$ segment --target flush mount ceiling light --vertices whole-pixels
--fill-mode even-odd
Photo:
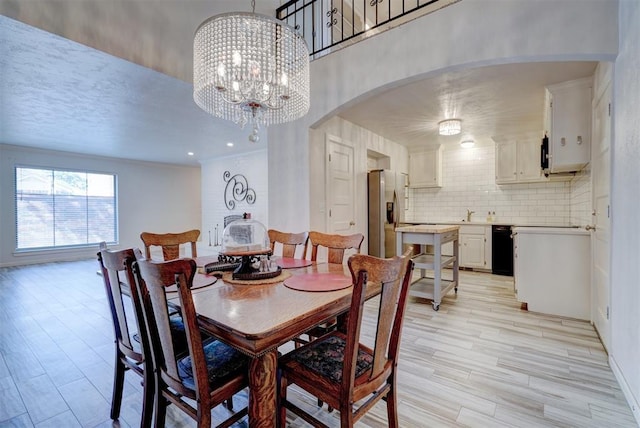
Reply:
[[[458,135],[461,131],[461,120],[457,119],[448,119],[439,122],[439,134],[445,136]]]
[[[238,123],[243,127],[249,122],[254,130],[248,139],[253,142],[258,141],[258,127],[287,122],[303,117],[309,110],[309,52],[304,40],[293,28],[282,22],[268,16],[255,13],[255,1],[251,1],[252,13],[236,12],[213,16],[202,23],[196,31],[194,38],[194,100],[199,107],[214,116]]]
[[[467,140],[462,140],[460,144],[462,148],[470,148],[474,146],[475,144],[474,140],[469,140],[469,139]]]

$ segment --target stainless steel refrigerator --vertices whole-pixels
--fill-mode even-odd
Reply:
[[[369,254],[374,256],[387,258],[396,255],[395,228],[404,221],[405,203],[405,191],[406,175],[388,170],[373,170],[368,173],[368,240]]]

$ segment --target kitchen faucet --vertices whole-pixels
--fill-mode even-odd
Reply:
[[[473,213],[474,215],[475,211],[472,211],[468,209],[467,210],[467,222],[471,222],[471,217]]]

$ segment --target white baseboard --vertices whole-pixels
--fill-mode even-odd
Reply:
[[[609,359],[609,363],[613,373],[616,378],[627,401],[631,409],[635,419],[640,428],[640,404],[634,395],[626,381],[623,375],[614,358],[610,354]]]

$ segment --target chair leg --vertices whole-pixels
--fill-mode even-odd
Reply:
[[[158,380],[156,377],[155,394],[155,428],[164,428],[166,419],[166,410],[168,404],[166,398],[162,394],[158,386]]]
[[[392,387],[388,392],[386,397],[388,420],[388,424],[389,428],[398,428],[397,406],[397,402],[394,383],[392,380]]]
[[[353,410],[350,405],[348,408],[346,408],[340,409],[340,419],[341,423],[340,424],[341,428],[349,428],[353,427],[354,423],[353,418]]]
[[[124,384],[124,379],[126,368],[120,359],[120,354],[116,348],[116,357],[114,369],[114,377],[112,397],[111,410],[110,416],[113,421],[119,418]]]
[[[278,408],[277,427],[286,427],[286,416],[287,410],[285,404],[287,397],[287,382],[286,378],[285,378],[280,375],[278,385],[279,383]]]
[[[230,398],[226,400],[224,404],[227,409],[231,411],[233,411],[233,397],[230,397]]]
[[[143,375],[143,403],[141,419],[141,428],[151,428],[152,424],[155,392],[155,386],[153,368],[145,363]]]
[[[204,408],[199,402],[197,412],[197,428],[211,428],[211,408]]]

